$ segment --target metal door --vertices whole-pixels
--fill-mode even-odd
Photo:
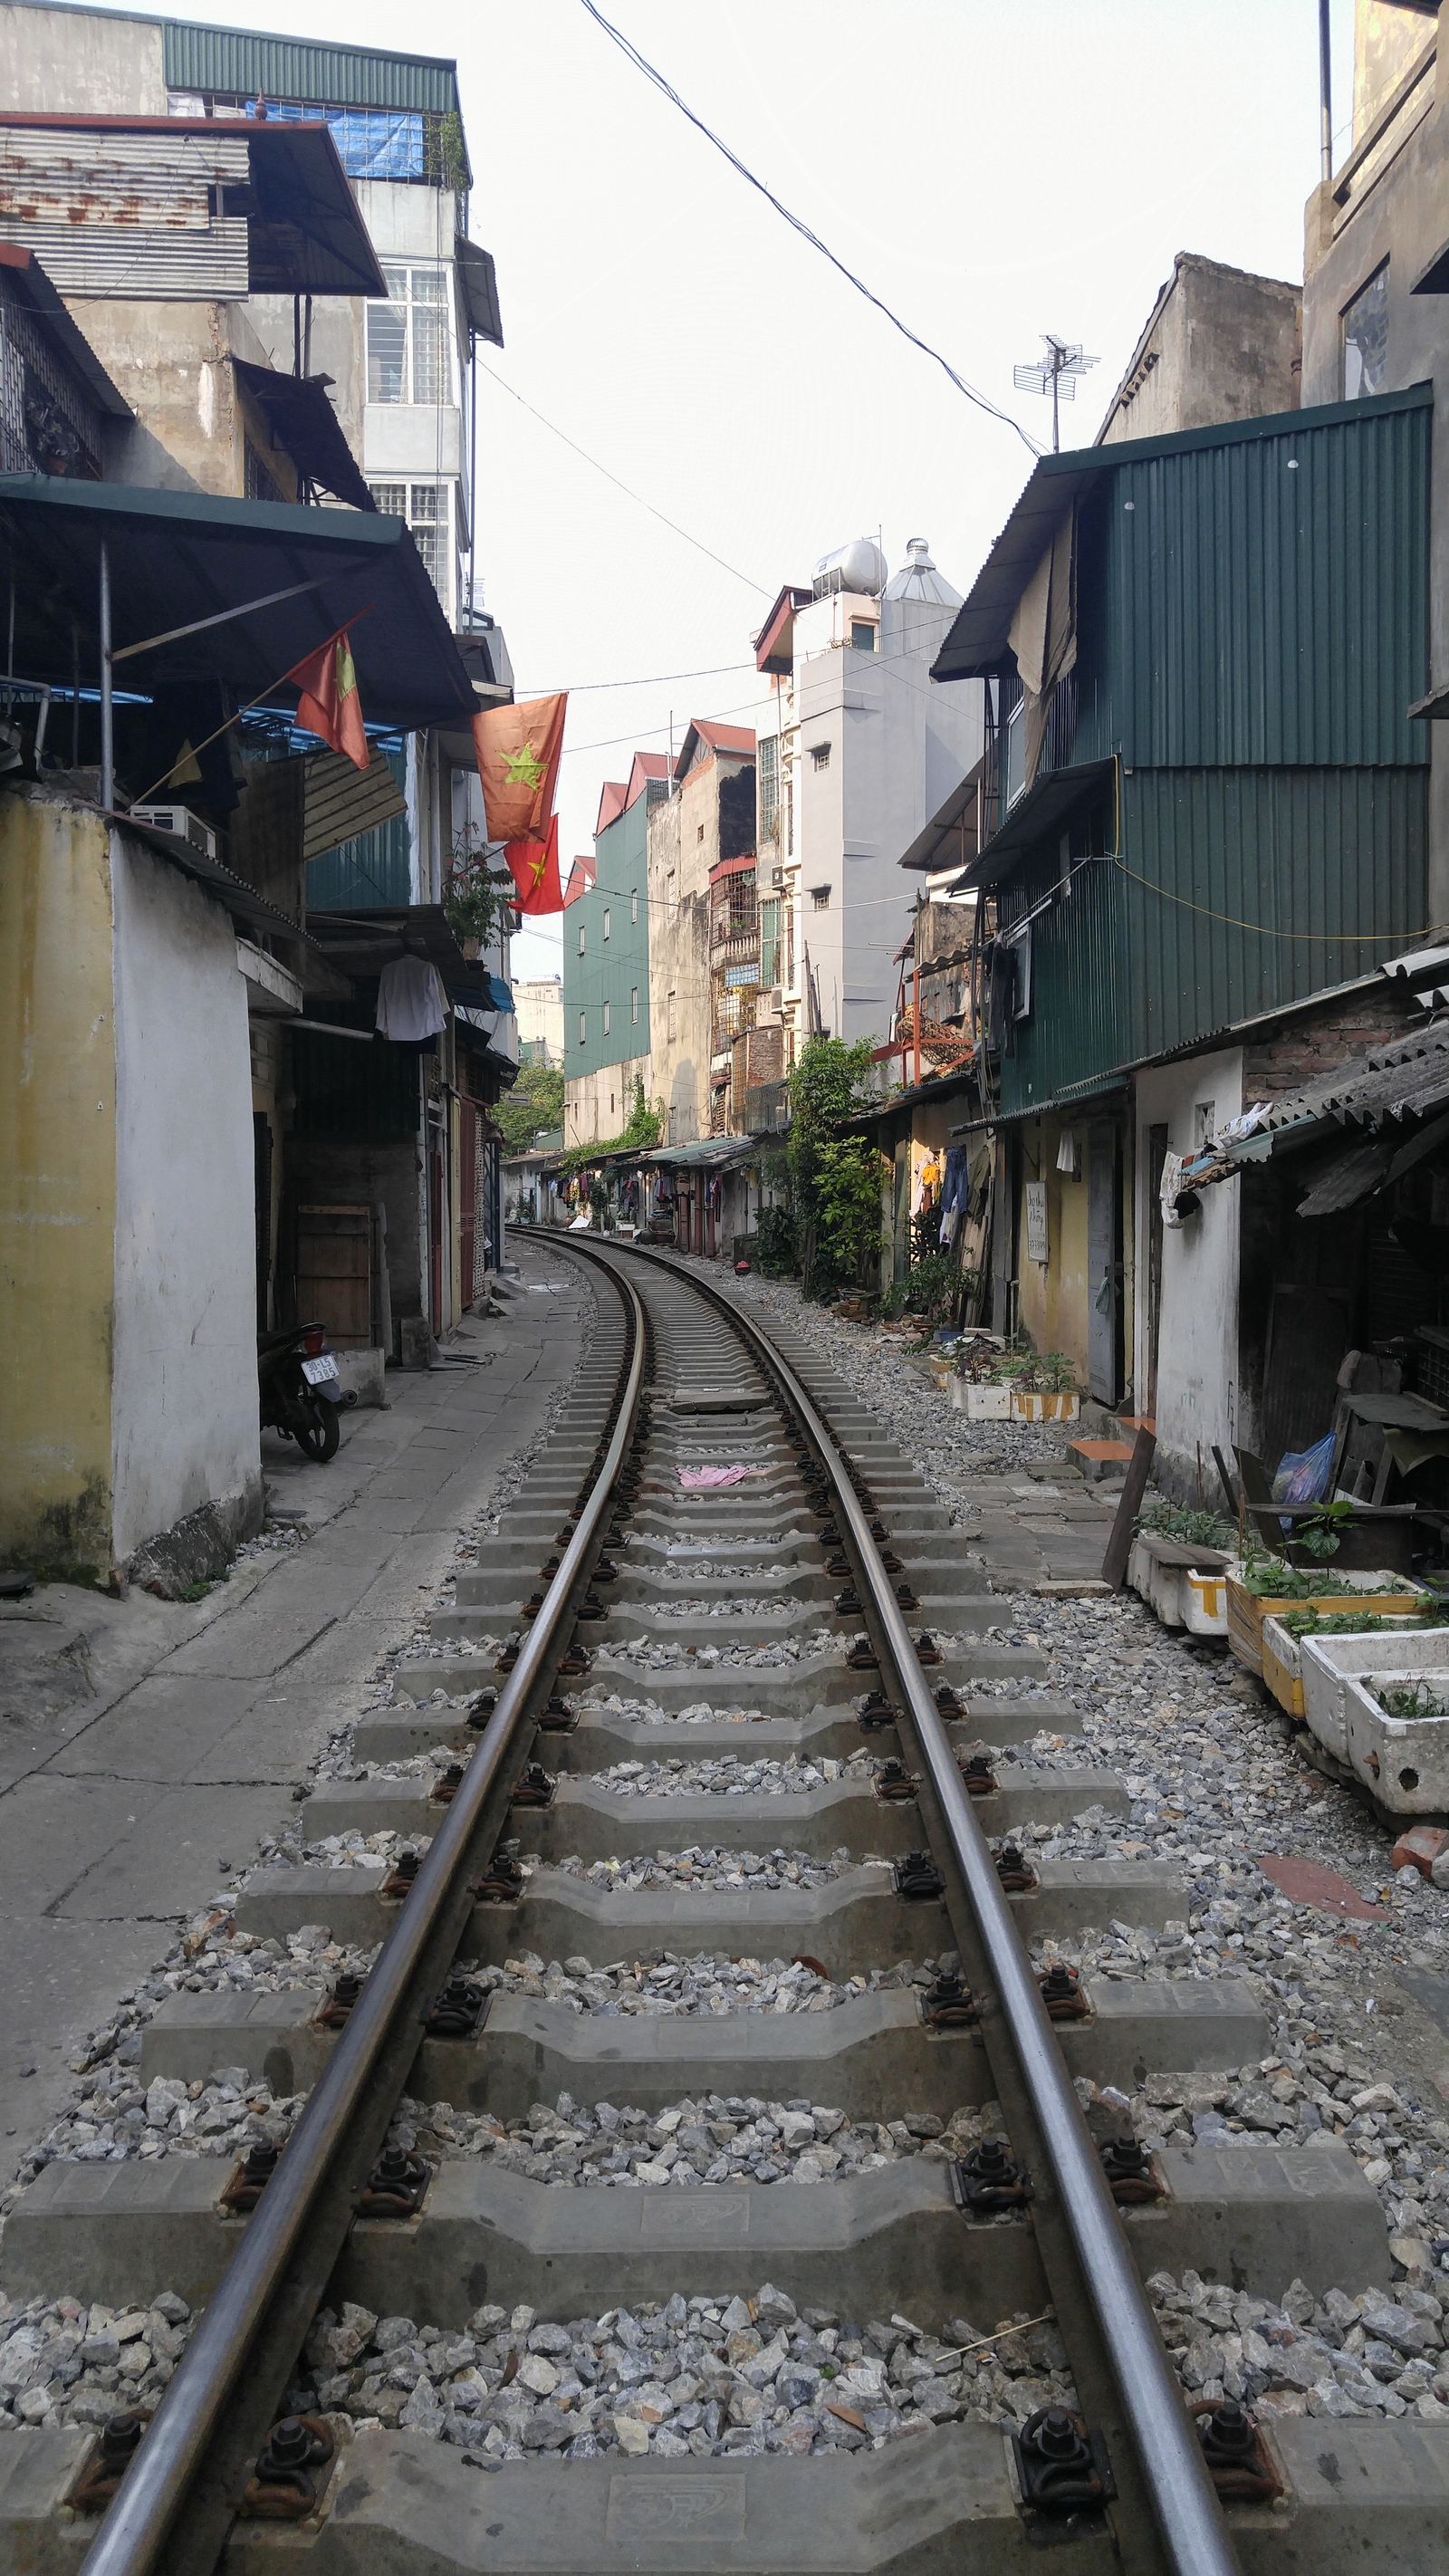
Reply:
[[[1113,1407],[1119,1399],[1121,1380],[1121,1253],[1118,1131],[1114,1125],[1103,1122],[1090,1125],[1088,1138],[1087,1209],[1088,1264],[1087,1297],[1088,1392],[1097,1401]]]

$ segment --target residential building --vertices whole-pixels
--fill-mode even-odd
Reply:
[[[663,1108],[666,1146],[690,1145],[714,1133],[714,1094],[729,1092],[733,1077],[733,1040],[754,1016],[755,986],[726,984],[721,966],[719,992],[741,993],[717,1029],[711,951],[719,920],[716,890],[734,875],[752,876],[756,829],[756,738],[753,730],[695,718],[688,726],[663,796],[647,811],[647,892],[651,1042],[645,1095]]]
[[[514,980],[512,984],[519,1035],[520,1061],[557,1068],[562,1066],[564,1047],[564,1011],[563,980],[559,975],[541,978]]]
[[[934,566],[925,539],[912,539],[903,568],[890,580],[879,547],[864,539],[821,561],[811,586],[783,588],[756,641],[756,666],[774,680],[774,710],[760,743],[758,845],[762,982],[755,1022],[780,1029],[784,1071],[804,1038],[818,1029],[847,1038],[886,1039],[894,1016],[903,921],[897,862],[980,756],[984,739],[981,691],[933,689],[929,673],[961,598]]]
[[[958,882],[976,889],[983,915],[980,969],[996,1089],[961,1132],[994,1135],[994,1322],[1072,1356],[1092,1397],[1154,1416],[1165,1472],[1190,1483],[1203,1456],[1274,1418],[1273,1366],[1258,1317],[1239,1304],[1240,1229],[1215,1207],[1180,1231],[1160,1219],[1163,1160],[1217,1134],[1251,1103],[1248,1043],[1334,988],[1355,987],[1429,918],[1428,729],[1410,718],[1427,673],[1430,388],[1423,387],[1042,458],[936,659],[935,677],[987,683],[988,740],[978,798],[980,850]]]
[[[670,764],[666,754],[637,752],[626,782],[607,782],[602,789],[595,831],[595,882],[563,914],[564,971],[562,992],[563,1058],[566,1080],[564,1135],[568,1147],[616,1138],[628,1123],[639,1088],[652,1101],[651,1031],[659,1026],[652,1014],[649,847],[652,816],[670,794]]]
[[[1241,271],[1195,253],[1179,252],[1108,406],[1095,443],[1115,442],[1282,412],[1296,407],[1299,399],[1303,290],[1293,283]]]

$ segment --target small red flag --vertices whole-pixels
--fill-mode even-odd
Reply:
[[[332,750],[346,755],[362,772],[368,770],[371,762],[349,640],[350,628],[344,627],[286,675],[299,686],[297,724],[319,736]]]
[[[563,907],[558,848],[558,816],[551,816],[545,840],[516,840],[505,845],[504,856],[516,887],[515,909],[524,914],[546,915],[560,912]]]

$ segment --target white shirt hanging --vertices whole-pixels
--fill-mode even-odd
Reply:
[[[380,978],[376,1017],[376,1030],[394,1042],[418,1043],[440,1032],[446,1024],[447,1006],[436,968],[428,961],[414,955],[405,955],[387,964]]]

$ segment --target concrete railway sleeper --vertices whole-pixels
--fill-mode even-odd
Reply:
[[[1152,1951],[1188,1910],[1171,1866],[1074,1856],[1074,1818],[1122,1812],[1122,1782],[1086,1762],[1067,1708],[980,1691],[1041,1678],[1041,1655],[999,1638],[1001,1603],[890,1434],[824,1371],[666,1259],[569,1244],[611,1282],[570,1412],[433,1635],[306,1804],[307,1858],[251,1873],[226,1940],[245,1962],[243,1985],[198,1977],[154,2012],[135,2069],[148,2146],[138,2155],[49,2163],[6,2221],[0,2287],[37,2307],[63,2282],[75,2310],[68,2418],[0,2442],[0,2560],[40,2571],[273,2570],[279,2545],[329,2571],[829,2570],[1025,2569],[1042,2539],[1069,2540],[1075,2568],[1280,2576],[1343,2566],[1391,2576],[1434,2563],[1449,2502],[1449,2423],[1252,2411],[1201,2360],[1209,2327],[1250,2366],[1312,2320],[1346,2367],[1430,2373],[1443,2340],[1434,2299],[1394,2290],[1383,2209],[1347,2147],[1150,2139],[1146,2101],[1262,2057],[1268,2026],[1245,1979],[1076,1974],[1052,1946],[1111,1920]],[[131,2352],[170,2380],[150,2422],[119,2420]]]

